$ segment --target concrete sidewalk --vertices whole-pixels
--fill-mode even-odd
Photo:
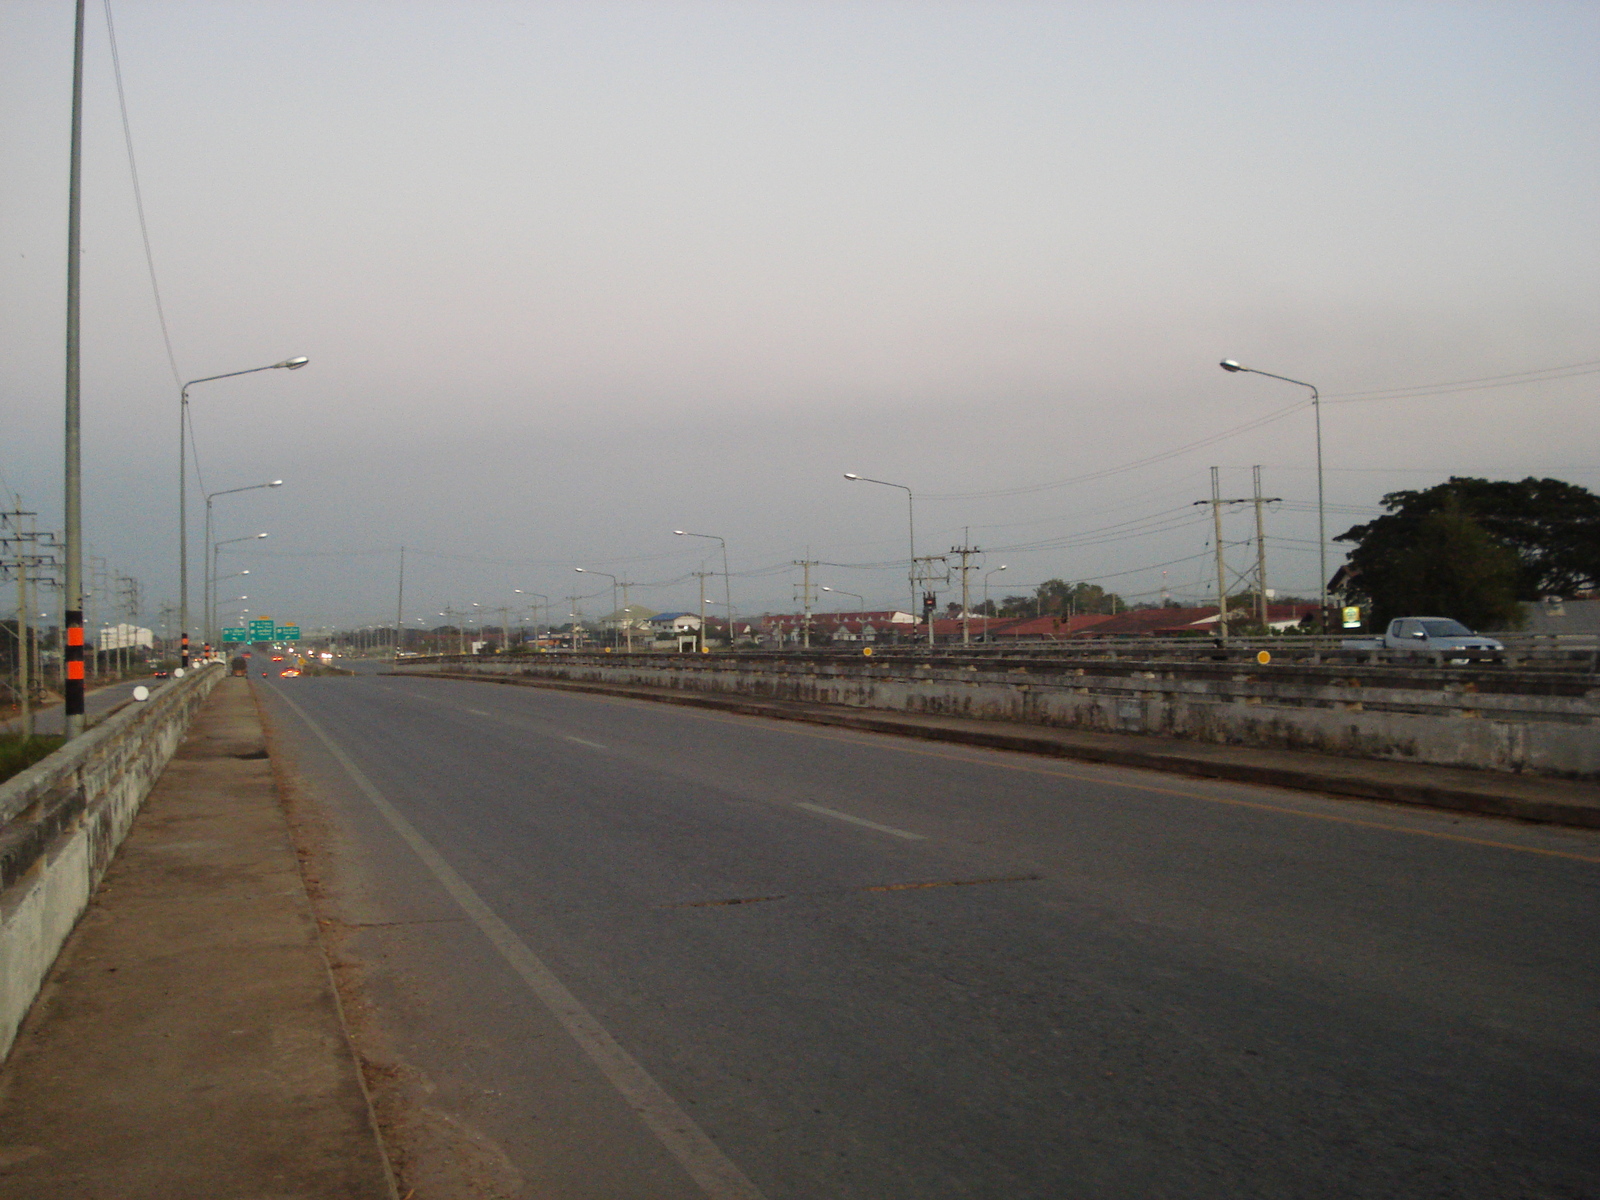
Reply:
[[[147,801],[88,911],[63,950],[0,1075],[0,1199],[13,1200],[152,1200],[316,1197],[393,1200],[394,1190],[345,1029],[266,753],[261,724],[247,680],[221,680]]]
[[[1600,785],[1590,782],[1261,747],[1204,743],[1150,736],[915,714],[854,707],[652,687],[459,672],[402,671],[394,674],[409,678],[445,678],[605,694],[760,716],[1180,774],[1580,827],[1600,828]]]

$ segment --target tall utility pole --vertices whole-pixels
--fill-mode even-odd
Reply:
[[[981,553],[981,549],[964,544],[959,547],[951,547],[951,555],[959,554],[961,558],[960,566],[962,594],[962,639],[964,647],[970,645],[969,595],[968,572],[978,567],[968,565],[968,557]]]
[[[1224,505],[1248,503],[1247,499],[1220,499],[1219,467],[1212,466],[1211,471],[1211,499],[1193,502],[1196,506],[1209,504],[1212,508],[1214,519],[1214,536],[1219,605],[1218,621],[1219,637],[1225,642],[1229,637],[1227,618],[1227,584],[1221,521],[1221,512]]]
[[[43,687],[43,671],[38,661],[39,641],[29,616],[34,599],[30,596],[29,584],[55,585],[56,581],[46,574],[37,573],[60,565],[54,552],[59,547],[52,533],[31,528],[23,529],[22,518],[38,515],[18,508],[0,513],[0,547],[7,552],[0,560],[0,570],[8,569],[14,572],[17,582],[18,683],[21,723],[24,736],[32,736],[34,689]]]
[[[801,598],[803,612],[802,635],[804,648],[809,649],[812,618],[813,591],[811,583],[810,567],[819,564],[817,560],[795,560],[793,564],[802,566],[804,571]]]
[[[582,597],[574,595],[565,598],[569,599],[570,641],[571,648],[575,651],[579,648],[579,626],[581,618],[578,602]]]
[[[404,554],[404,547],[401,545],[399,553],[399,569],[397,589],[396,630],[394,656],[397,660],[400,654],[403,638]]]
[[[1267,586],[1263,506],[1268,503],[1277,502],[1282,498],[1263,498],[1261,486],[1261,466],[1253,466],[1254,501],[1256,524],[1257,562],[1256,578],[1257,588],[1259,620],[1263,633],[1270,632]]]
[[[86,634],[85,638],[86,676],[98,676],[104,672],[104,649],[101,633],[105,624],[102,615],[105,599],[109,592],[109,570],[106,558],[96,555],[89,555],[88,585],[85,591]],[[95,637],[93,654],[88,653],[88,632],[93,632]]]
[[[699,617],[698,642],[700,654],[707,653],[705,610],[706,601],[705,582],[706,578],[715,574],[715,572],[701,571],[692,572],[699,579]]]
[[[83,64],[85,0],[76,0],[75,15],[68,198],[64,458],[64,538],[63,655],[64,735],[69,741],[84,732],[85,694],[83,658],[81,465],[80,432],[80,239]]]
[[[139,585],[137,580],[118,574],[116,578],[115,600],[121,603],[113,605],[118,617],[113,658],[116,665],[115,672],[119,677],[126,674],[131,656],[130,647],[136,636]]]
[[[947,567],[942,572],[934,565],[947,563],[946,555],[924,556],[913,560],[914,580],[930,585],[922,592],[923,609],[927,625],[927,640],[931,652],[935,642],[934,622],[937,597],[932,585],[938,582],[949,583],[949,572]],[[925,564],[919,572],[916,564]]]

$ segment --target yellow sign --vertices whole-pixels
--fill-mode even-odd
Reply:
[[[869,646],[863,647],[862,652],[863,656],[871,656],[873,653],[873,648]]]
[[[1269,664],[1271,660],[1271,653],[1265,650],[1261,650],[1256,656],[1257,662],[1263,665]]]
[[[1342,623],[1345,628],[1359,628],[1361,624],[1361,609],[1357,606],[1342,607]]]

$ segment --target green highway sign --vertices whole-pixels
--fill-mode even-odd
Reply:
[[[247,636],[247,629],[243,627],[227,627],[222,630],[222,638],[224,642],[237,643],[241,643],[245,641]]]
[[[269,618],[264,620],[252,620],[249,624],[249,639],[254,642],[274,641],[276,624],[273,619]]]
[[[285,641],[299,640],[301,635],[298,625],[277,626],[276,636],[276,640]]]

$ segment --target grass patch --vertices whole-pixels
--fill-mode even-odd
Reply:
[[[64,744],[65,738],[58,736],[43,736],[25,737],[20,734],[0,734],[0,781],[7,779],[46,757]]]

